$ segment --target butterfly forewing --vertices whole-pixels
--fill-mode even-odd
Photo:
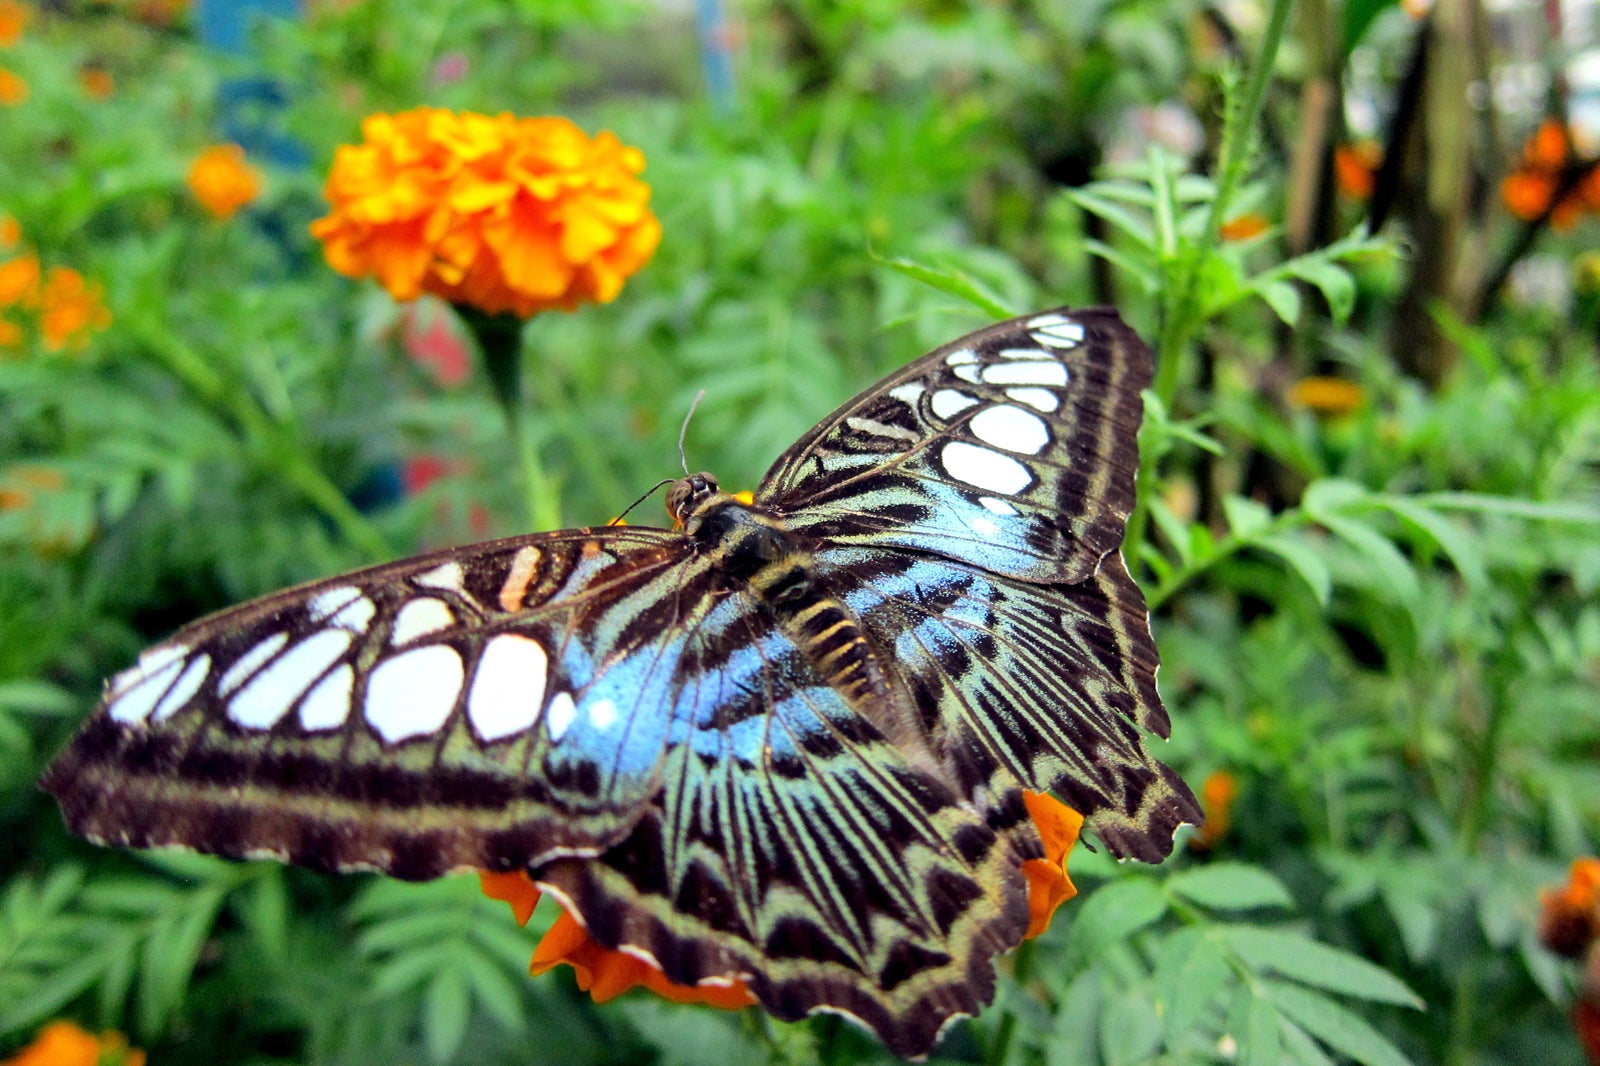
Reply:
[[[1119,543],[1133,502],[1142,390],[1152,375],[1149,351],[1113,310],[1060,310],[994,325],[938,349],[843,405],[798,442],[768,472],[756,500],[783,513],[789,525],[831,545],[894,546],[936,552],[1031,582],[1081,580]]]
[[[453,869],[522,866],[546,853],[597,849],[627,832],[664,750],[666,727],[660,707],[640,715],[636,703],[661,696],[642,665],[671,657],[682,641],[674,611],[704,600],[706,575],[683,538],[664,530],[608,529],[517,538],[395,563],[279,593],[187,626],[110,683],[104,703],[45,779],[75,830],[94,839],[132,846],[180,845],[237,857],[269,855],[321,868],[370,868],[409,878],[433,877]],[[630,715],[625,754],[599,727]]]

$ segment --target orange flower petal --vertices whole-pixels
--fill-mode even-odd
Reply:
[[[519,925],[526,925],[533,913],[541,894],[525,870],[519,869],[502,873],[479,871],[481,889],[488,898],[504,901],[509,904]]]
[[[260,173],[246,162],[243,149],[235,144],[220,144],[206,149],[192,162],[186,180],[197,201],[213,216],[224,220],[230,218],[242,207],[254,200],[260,194],[261,184]]]
[[[1067,872],[1066,859],[1077,841],[1084,821],[1082,815],[1047,794],[1024,790],[1024,803],[1044,843],[1045,857],[1027,860],[1022,864],[1022,871],[1027,882],[1029,895],[1030,923],[1024,939],[1036,938],[1047,929],[1056,907],[1076,895],[1077,891]]]
[[[1219,235],[1225,241],[1238,241],[1250,239],[1264,233],[1270,227],[1267,219],[1259,214],[1246,213],[1228,221],[1221,226]]]
[[[126,1037],[119,1033],[108,1031],[97,1037],[67,1020],[56,1020],[45,1026],[32,1044],[16,1056],[5,1061],[4,1066],[144,1066],[145,1056],[142,1051],[129,1048]]]
[[[22,104],[29,98],[29,88],[26,82],[20,77],[8,70],[0,69],[0,105],[13,106]]]
[[[0,0],[0,47],[8,47],[19,40],[31,18],[31,7],[17,0]]]
[[[564,910],[536,948],[530,966],[530,973],[536,976],[564,963],[573,967],[578,988],[589,992],[597,1003],[606,1002],[636,987],[643,987],[674,1002],[703,1004],[733,1011],[757,1002],[743,981],[736,978],[709,980],[697,986],[685,986],[672,983],[650,962],[624,952],[606,948],[591,939],[582,925]]]
[[[311,233],[323,241],[329,266],[342,274],[374,277],[399,300],[425,292],[490,313],[510,311],[522,315],[612,298],[653,253],[659,240],[659,224],[648,209],[649,187],[635,176],[644,165],[642,155],[604,132],[592,140],[566,118],[531,118],[420,108],[398,114],[369,116],[363,124],[363,144],[339,148],[325,188],[330,213],[313,224]]]
[[[1291,405],[1307,409],[1319,415],[1334,417],[1347,415],[1358,409],[1365,401],[1365,391],[1359,384],[1335,377],[1311,376],[1296,382],[1289,391],[1288,400]]]

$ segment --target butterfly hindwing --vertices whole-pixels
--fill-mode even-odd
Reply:
[[[1134,497],[1141,396],[1152,375],[1150,352],[1115,311],[1061,309],[993,325],[934,351],[845,403],[785,453],[768,473],[755,498],[783,514],[789,525],[831,545],[890,546],[945,554],[991,571],[1030,581],[1073,581],[1091,574],[1103,556],[1119,546]]]

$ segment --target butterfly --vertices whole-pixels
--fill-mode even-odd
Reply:
[[[101,844],[186,847],[238,859],[269,857],[326,870],[372,870],[416,880],[460,870],[524,871],[579,919],[596,942],[650,960],[678,985],[737,977],[772,1014],[791,1021],[823,1009],[856,1018],[900,1055],[926,1055],[952,1018],[976,1013],[994,996],[994,956],[1018,944],[1029,921],[1021,863],[1044,853],[1021,794],[1054,791],[1116,856],[1157,862],[1170,852],[1176,827],[1202,820],[1190,789],[1146,747],[1170,729],[1155,683],[1158,660],[1143,599],[1118,550],[1133,502],[1142,391],[1153,374],[1150,352],[1113,309],[1061,309],[994,324],[930,352],[842,405],[779,457],[747,504],[701,473],[674,482],[666,498],[676,529],[612,526],[535,534],[424,555],[299,586],[183,627],[109,682],[103,702],[44,778],[73,830]]]

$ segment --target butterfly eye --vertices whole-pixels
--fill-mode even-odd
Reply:
[[[666,496],[666,508],[675,525],[681,527],[699,504],[717,492],[720,487],[714,476],[707,472],[700,472],[674,481]]]

